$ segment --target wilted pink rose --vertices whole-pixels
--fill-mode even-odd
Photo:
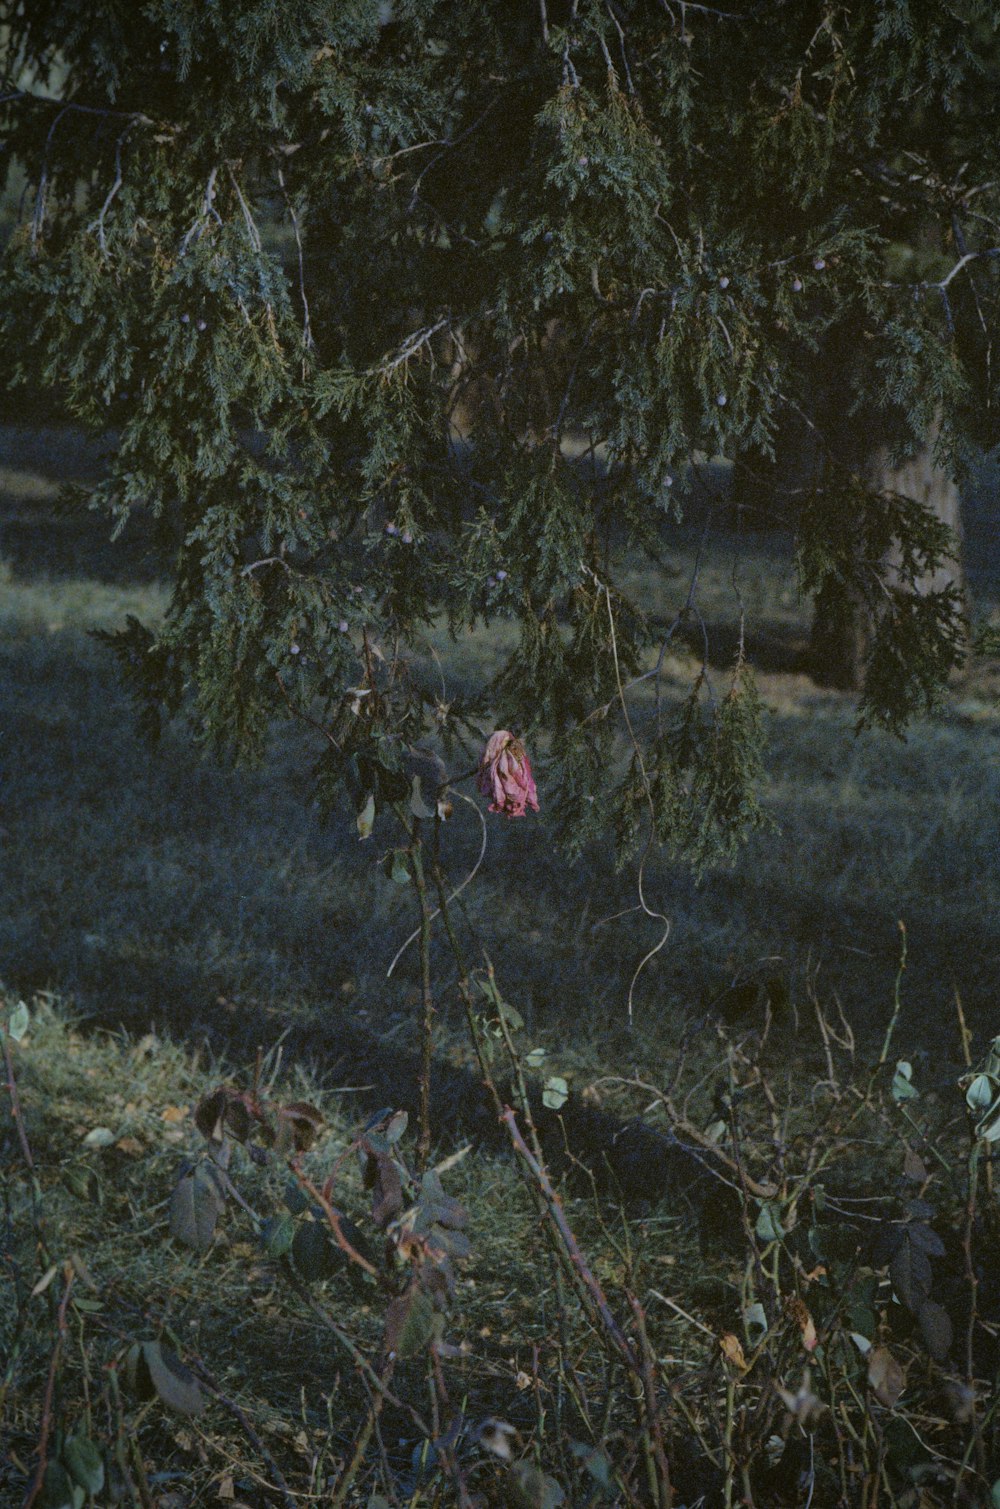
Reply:
[[[508,731],[500,730],[492,734],[481,757],[478,776],[478,788],[482,795],[492,798],[488,810],[501,813],[509,817],[521,817],[529,806],[534,812],[539,810],[536,786],[524,745]]]

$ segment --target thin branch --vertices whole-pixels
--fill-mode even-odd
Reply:
[[[243,194],[238,181],[231,167],[227,163],[227,172],[241,207],[248,233],[248,237],[255,252],[261,257],[263,251],[261,237],[246,200]]]
[[[275,671],[275,677],[289,712],[295,717],[307,724],[323,735],[333,748],[341,753],[341,747],[334,735],[320,722],[302,709],[295,706],[283,681],[279,672]]]
[[[414,355],[431,340],[433,336],[450,323],[450,317],[444,316],[433,325],[413,333],[404,343],[395,356],[374,369],[378,375],[385,377],[390,375]]]
[[[286,1164],[293,1176],[305,1191],[320,1207],[338,1246],[349,1260],[376,1280],[382,1288],[393,1292],[387,1276],[357,1250],[347,1237],[343,1227],[340,1215],[321,1189],[309,1178],[293,1159],[289,1159]]]
[[[638,1373],[638,1361],[631,1345],[614,1318],[602,1289],[592,1273],[568,1223],[560,1201],[545,1170],[528,1147],[517,1125],[515,1112],[506,1106],[500,1118],[507,1128],[515,1150],[528,1168],[535,1186],[543,1198],[564,1247],[572,1268],[613,1345],[631,1372]]]
[[[299,1297],[343,1346],[369,1384],[393,1407],[408,1415],[422,1435],[429,1441],[434,1441],[433,1431],[417,1410],[404,1401],[387,1386],[347,1334],[311,1295],[306,1287],[288,1266],[285,1271],[285,1278]]]
[[[475,132],[500,101],[500,96],[496,96],[484,109],[457,137],[445,139],[441,144],[442,149],[422,169],[415,182],[408,205],[407,213],[412,213],[418,201],[420,186],[424,178],[444,155]]]
[[[886,288],[911,289],[917,291],[946,289],[957,275],[973,262],[991,258],[1000,257],[1000,247],[992,247],[980,251],[963,253],[944,277],[938,280],[930,279],[911,283],[896,281],[886,281],[880,285]]]
[[[303,307],[303,344],[306,352],[313,347],[310,310],[305,285],[304,256],[298,217],[286,186],[283,171],[279,165],[278,170],[278,181],[282,191],[292,224],[297,248],[300,299]]]
[[[485,857],[487,845],[487,825],[482,811],[473,799],[457,791],[453,794],[471,806],[481,824],[482,832],[480,851],[471,870],[456,888],[446,897],[445,906],[449,905],[462,893],[475,877]],[[420,936],[421,930],[418,926],[409,936],[398,950],[387,970],[386,978],[390,978],[397,964],[411,944]],[[442,907],[438,906],[430,915],[429,922],[441,915]]]
[[[48,182],[48,155],[57,127],[68,112],[69,106],[59,111],[48,132],[42,154],[42,164],[32,221],[31,246],[34,252],[43,229],[46,197]]]
[[[185,255],[188,245],[195,236],[200,237],[203,232],[205,223],[208,218],[213,217],[221,227],[221,217],[214,206],[215,186],[218,170],[218,165],[214,165],[208,178],[203,196],[201,212],[185,234],[181,242],[178,254],[179,259]]]
[[[48,1442],[52,1427],[52,1415],[56,1378],[67,1331],[67,1310],[75,1276],[71,1263],[64,1264],[64,1290],[57,1314],[57,1336],[51,1357],[44,1398],[38,1448],[38,1460],[34,1477],[23,1502],[22,1509],[30,1509],[42,1492],[48,1460]]]
[[[101,250],[104,257],[108,258],[108,252],[105,236],[104,223],[107,212],[123,184],[123,178],[121,162],[121,149],[131,127],[130,125],[117,140],[115,150],[115,178],[103,203],[97,219],[88,227],[88,234],[96,229]]]
[[[632,77],[626,49],[626,34],[617,16],[610,0],[606,0],[606,9],[618,33],[621,53],[627,82],[628,92],[634,95],[636,91]]]
[[[703,4],[696,3],[692,0],[683,0],[682,10],[691,10],[708,15],[713,16],[718,19],[731,19],[745,21],[751,18],[744,14],[727,11]],[[663,6],[673,18],[672,10],[667,0],[660,0]]]
[[[238,1422],[251,1445],[258,1453],[270,1471],[287,1509],[298,1509],[297,1501],[291,1492],[278,1464],[270,1451],[240,1406],[225,1394],[221,1387],[200,1358],[190,1360],[193,1369],[211,1391],[214,1397]]]
[[[291,576],[292,568],[281,555],[273,555],[250,563],[243,567],[239,575],[244,578],[251,575],[259,569],[269,565],[279,565]]]
[[[52,97],[35,94],[30,91],[18,90],[0,97],[0,104],[16,101],[20,101],[58,108],[63,112],[70,111],[110,118],[123,119],[146,125],[156,124],[152,118],[142,112],[117,110],[109,108],[89,106],[78,102],[68,102]]]

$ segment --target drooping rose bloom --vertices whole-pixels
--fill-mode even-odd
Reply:
[[[535,811],[539,810],[536,786],[524,745],[508,731],[501,730],[493,733],[488,741],[480,761],[478,776],[478,788],[482,795],[492,798],[488,810],[501,813],[508,817],[524,816],[528,807]]]

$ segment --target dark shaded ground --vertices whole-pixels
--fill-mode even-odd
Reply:
[[[141,584],[165,577],[168,563],[156,538],[154,519],[136,512],[118,541],[110,542],[108,521],[88,510],[78,490],[94,485],[104,473],[104,461],[115,445],[115,434],[88,441],[77,431],[53,427],[36,430],[10,426],[0,428],[0,557],[20,581],[85,579],[106,584]]]
[[[302,779],[313,752],[297,731],[284,730],[265,771],[232,771],[200,758],[180,727],[169,731],[158,753],[140,743],[109,657],[83,633],[85,623],[119,621],[123,611],[156,611],[163,598],[145,589],[153,570],[141,534],[110,547],[103,523],[87,512],[53,516],[56,482],[65,474],[94,475],[95,459],[68,436],[21,436],[0,455],[0,547],[13,567],[8,588],[0,587],[0,976],[20,991],[52,986],[106,1022],[148,1023],[193,1036],[236,1028],[267,1043],[287,1024],[331,1053],[340,1038],[359,1054],[371,1040],[406,1051],[412,1040],[417,978],[414,949],[389,982],[386,966],[413,925],[412,896],[385,881],[376,862],[393,837],[380,827],[369,845],[358,845],[350,813],[321,826]],[[486,861],[466,900],[463,928],[474,960],[483,941],[531,1033],[582,1073],[606,1064],[668,1062],[684,1020],[717,999],[741,1026],[761,1025],[764,994],[741,986],[779,978],[804,1042],[813,1043],[807,980],[827,999],[836,990],[862,1034],[876,1041],[890,1010],[901,917],[911,939],[901,1049],[926,1073],[958,1073],[953,991],[960,989],[970,1023],[982,1037],[993,1036],[1000,947],[1000,848],[996,840],[1000,795],[996,714],[964,703],[914,730],[907,745],[881,736],[853,738],[851,703],[814,690],[795,670],[805,625],[786,610],[753,628],[770,711],[767,801],[781,831],[755,840],[734,872],[715,871],[698,887],[682,868],[660,858],[649,868],[648,891],[672,918],[671,940],[639,983],[636,1032],[630,1032],[623,1006],[633,966],[656,939],[655,926],[633,914],[608,927],[602,919],[636,904],[634,871],[618,873],[600,845],[569,867],[552,842],[546,820],[491,826]],[[456,878],[467,872],[478,849],[478,827],[464,811],[447,834],[448,861]],[[788,559],[761,542],[758,569],[779,585]],[[446,989],[441,1002],[445,1029],[461,1030],[457,1007]],[[117,587],[137,583],[134,605]]]

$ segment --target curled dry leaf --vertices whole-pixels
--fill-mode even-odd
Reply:
[[[169,1222],[171,1234],[178,1242],[202,1251],[212,1243],[218,1219],[225,1205],[226,1195],[222,1180],[213,1166],[207,1163],[201,1163],[182,1174],[171,1196]]]
[[[308,1151],[313,1145],[325,1125],[325,1119],[320,1111],[309,1103],[295,1102],[277,1109],[277,1142],[280,1149],[290,1145],[298,1152]]]
[[[727,1361],[743,1372],[747,1371],[747,1364],[742,1345],[738,1337],[732,1333],[725,1333],[719,1339],[719,1347]]]
[[[384,1230],[402,1210],[404,1203],[400,1173],[391,1157],[384,1153],[373,1153],[366,1169],[365,1183],[370,1183],[373,1191],[372,1218],[375,1225]]]
[[[195,1125],[209,1142],[222,1142],[227,1131],[238,1141],[245,1141],[249,1134],[251,1123],[250,1099],[246,1094],[230,1086],[221,1086],[199,1099],[194,1114]]]
[[[785,1302],[786,1313],[800,1328],[804,1348],[809,1352],[815,1350],[818,1340],[815,1324],[804,1302],[796,1296],[789,1296]]]
[[[886,1346],[877,1346],[872,1348],[868,1358],[868,1382],[873,1394],[877,1400],[887,1408],[893,1408],[902,1394],[905,1384],[905,1372],[902,1366]]]

